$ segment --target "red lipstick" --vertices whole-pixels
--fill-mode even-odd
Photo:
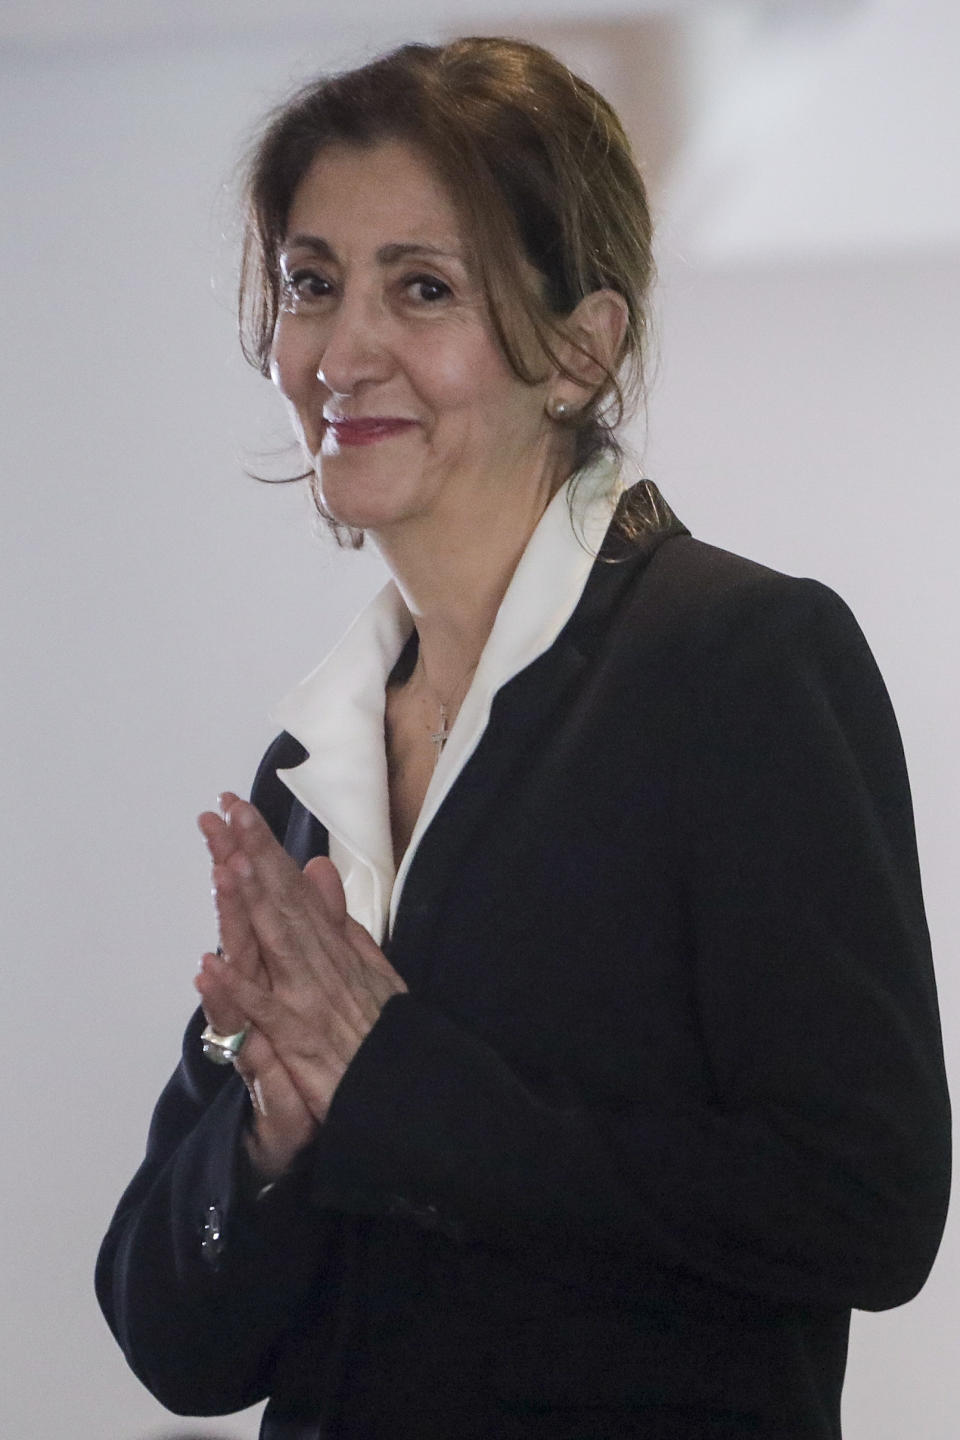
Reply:
[[[413,427],[417,422],[405,419],[385,417],[365,417],[367,418],[339,419],[327,422],[326,428],[340,446],[368,445],[401,433]]]

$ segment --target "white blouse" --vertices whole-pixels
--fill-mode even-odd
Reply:
[[[619,466],[605,457],[576,478],[573,516],[570,511],[570,480],[553,496],[516,567],[473,677],[429,783],[422,808],[399,868],[395,867],[390,820],[384,716],[387,680],[413,628],[413,620],[395,583],[390,580],[364,609],[328,657],[273,709],[271,719],[294,736],[309,753],[300,766],[276,772],[291,791],[329,831],[329,855],[341,875],[349,912],[380,944],[393,924],[405,879],[423,833],[483,735],[497,690],[551,646],[578,603],[622,490]]]

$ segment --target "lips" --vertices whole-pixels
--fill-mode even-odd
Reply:
[[[339,446],[365,445],[376,443],[408,431],[416,425],[415,421],[400,418],[382,417],[367,417],[363,418],[327,420],[325,427],[327,434],[333,437]]]

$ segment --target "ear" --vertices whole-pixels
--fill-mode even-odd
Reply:
[[[556,345],[556,352],[568,374],[557,370],[549,387],[548,412],[560,405],[561,413],[576,410],[588,404],[619,366],[628,320],[628,308],[625,298],[609,288],[590,292],[581,300],[563,324],[565,339]]]

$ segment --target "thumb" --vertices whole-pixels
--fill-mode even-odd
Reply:
[[[340,876],[333,862],[325,855],[310,860],[304,868],[304,876],[316,890],[323,904],[329,919],[338,929],[343,929],[347,916],[346,900]]]

